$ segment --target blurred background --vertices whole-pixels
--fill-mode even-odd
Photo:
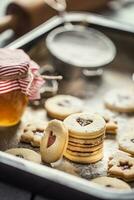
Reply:
[[[30,1],[24,0],[1,0],[0,3],[0,46],[4,46],[22,35],[50,18],[55,15],[57,15],[56,11],[55,11],[46,4],[45,5],[45,0],[28,0]],[[67,0],[67,10],[70,11],[85,11],[99,14],[107,18],[108,19],[112,19],[113,21],[117,21],[126,24],[134,24],[134,0],[93,0],[95,1],[89,0]]]

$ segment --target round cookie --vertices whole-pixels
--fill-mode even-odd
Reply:
[[[121,90],[117,89],[115,89],[106,94],[104,101],[105,106],[109,109],[117,112],[129,113],[134,112],[134,96],[132,91],[125,90],[119,89]]]
[[[120,152],[117,151],[116,153],[110,156],[108,164],[108,173],[110,176],[122,179],[128,182],[133,181],[134,181],[134,158],[130,157],[129,154],[125,153],[120,151]]]
[[[61,158],[63,154],[66,149],[68,141],[68,131],[66,127],[65,126],[62,121],[57,120],[53,120],[49,122],[45,132],[44,138],[43,136],[40,147],[41,156],[43,161],[47,163],[51,163],[55,162]]]
[[[93,139],[82,139],[76,138],[69,136],[69,142],[77,146],[77,145],[80,146],[78,145],[83,146],[87,145],[88,146],[89,144],[90,148],[92,146],[98,145],[103,142],[104,138],[104,135],[101,136]]]
[[[111,134],[117,134],[118,128],[118,123],[116,119],[116,115],[111,112],[112,111],[106,110],[99,110],[99,111],[94,113],[101,115],[104,119],[106,123],[106,133]]]
[[[11,148],[13,149],[9,149],[5,151],[5,152],[13,155],[17,157],[22,158],[26,160],[38,163],[41,163],[41,158],[40,154],[39,154],[36,152],[32,150],[24,148]]]
[[[95,183],[101,185],[99,186],[105,187],[109,189],[109,188],[112,189],[110,188],[125,190],[131,190],[131,187],[125,182],[119,179],[110,177],[100,177],[90,180]]]
[[[125,152],[132,154],[134,157],[134,133],[129,133],[131,134],[127,133],[129,134],[122,136],[119,140],[119,149]]]
[[[103,143],[97,144],[99,145],[89,144],[85,144],[85,145],[71,142],[68,142],[68,145],[70,145],[74,147],[76,147],[80,148],[78,147],[83,148],[89,148],[96,147],[101,144]]]
[[[69,144],[68,143],[67,149],[73,151],[79,152],[83,152],[87,153],[96,151],[102,148],[103,146],[102,142],[101,144],[100,144],[96,146],[87,148],[88,147],[81,147],[73,146]]]
[[[64,151],[64,156],[68,159],[74,162],[82,164],[86,164],[95,163],[102,159],[103,157],[103,152],[100,153],[92,156],[82,157],[78,156],[74,156],[70,154],[66,151],[65,153]]]
[[[46,100],[45,105],[46,110],[49,116],[56,119],[63,120],[68,116],[73,113],[77,113],[82,111],[83,104],[81,100],[75,97],[68,95],[59,95],[52,97]]]
[[[78,114],[73,114],[69,116],[64,120],[64,124],[65,124],[69,131],[69,135],[72,137],[78,138],[89,139],[96,138],[105,134],[105,130],[106,126],[105,120],[100,116],[96,114],[84,113],[76,113]]]
[[[78,157],[88,157],[93,156],[99,154],[103,152],[103,149],[102,148],[93,152],[85,152],[73,151],[68,149],[65,151],[71,155]]]

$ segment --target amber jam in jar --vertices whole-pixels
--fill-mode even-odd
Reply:
[[[0,95],[0,126],[5,126],[3,127],[10,126],[17,124],[19,122],[26,107],[28,102],[28,99],[26,95],[24,94],[19,90],[15,90],[7,93],[1,94]]]
[[[0,127],[6,127],[11,126],[16,124],[20,121],[26,107],[29,99],[32,100],[39,99],[40,97],[40,87],[42,86],[43,80],[38,71],[39,67],[35,62],[31,60],[29,56],[22,50],[18,49],[7,49],[5,48],[1,49],[0,47]]]

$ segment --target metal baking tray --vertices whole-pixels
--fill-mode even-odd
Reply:
[[[21,123],[17,126],[6,129],[0,130],[0,168],[1,170],[0,177],[3,181],[7,181],[25,189],[31,190],[31,191],[53,199],[90,199],[133,199],[134,195],[134,191],[130,192],[108,191],[97,186],[91,183],[89,180],[97,176],[106,175],[108,157],[112,152],[117,150],[117,145],[115,137],[107,136],[105,140],[105,155],[103,160],[95,164],[86,165],[74,164],[64,159],[52,166],[38,165],[12,156],[2,152],[9,148],[21,146],[28,146],[20,143],[19,142],[20,130],[24,123],[31,121],[43,120],[47,120],[47,116],[42,104],[36,107],[32,105],[28,107],[24,115]],[[134,62],[133,58],[134,44],[133,46],[134,41],[133,36],[128,34],[119,32],[112,29],[97,26],[90,23],[90,15],[74,13],[67,16],[74,23],[80,23],[86,19],[87,25],[99,29],[112,39],[117,48],[117,55],[113,63],[105,70],[102,78],[94,79],[87,79],[82,76],[75,80],[68,81],[64,80],[60,83],[58,93],[71,94],[82,98],[85,104],[85,110],[89,109],[93,107],[97,110],[102,109],[104,94],[111,89],[121,87],[126,87],[131,88],[133,85],[132,77]],[[42,66],[47,65],[48,63],[48,55],[45,44],[45,39],[50,30],[62,25],[62,20],[58,17],[54,17],[33,31],[32,31],[9,45],[6,47],[13,48],[22,48],[37,62]],[[134,116],[116,115],[120,125],[119,134],[122,134],[128,130],[133,128]]]

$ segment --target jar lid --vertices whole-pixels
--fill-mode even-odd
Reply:
[[[36,99],[40,98],[40,95],[39,90],[44,81],[41,77],[38,71],[39,67],[35,62],[30,59],[30,58],[23,50],[17,49],[14,50],[10,49],[2,48],[4,49],[0,49],[0,94],[8,92],[15,90],[20,90],[30,98],[28,99]]]
[[[30,60],[30,58],[23,50],[19,49],[14,49],[0,48],[0,72],[2,68],[3,69],[7,67],[11,68],[12,66],[12,68],[16,66],[24,66],[28,64]]]

